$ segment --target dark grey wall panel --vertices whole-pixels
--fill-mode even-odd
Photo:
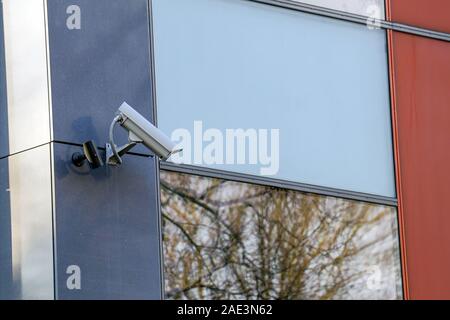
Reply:
[[[55,178],[55,212],[57,272],[57,299],[161,299],[161,291],[159,214],[155,197],[156,193],[155,162],[153,158],[127,155],[124,159],[124,164],[119,168],[102,168],[91,171],[87,165],[81,168],[75,168],[70,161],[72,153],[82,150],[77,147],[61,144],[54,144]],[[81,270],[81,289],[69,290],[66,283],[69,276],[66,272],[70,265],[78,266]]]
[[[148,0],[48,0],[50,60],[51,68],[54,140],[80,143],[94,138],[99,146],[104,144],[108,135],[108,129],[116,110],[124,100],[148,118],[152,120],[152,98]],[[68,30],[66,22],[70,15],[65,12],[70,5],[77,5],[80,9],[81,24],[79,29]],[[119,143],[125,142],[126,134],[121,129]],[[133,151],[139,152],[148,152],[140,146]]]
[[[72,153],[81,149],[77,147],[54,143],[54,180],[55,250],[57,277],[57,299],[161,299],[162,281],[161,268],[157,176],[156,164],[153,158],[127,155],[121,167],[90,170],[87,165],[80,169],[73,166],[70,161]],[[48,12],[53,124],[53,140],[61,142],[82,143],[93,138],[100,147],[107,142],[109,126],[118,107],[125,101],[149,119],[153,121],[153,106],[150,51],[149,10],[147,0],[48,0]],[[67,19],[75,13],[73,5],[79,12],[79,25],[74,28],[67,25]],[[80,289],[72,281],[70,268],[80,269]],[[126,131],[118,129],[116,133],[117,144],[126,143]],[[132,151],[148,153],[146,149],[140,146]]]
[[[8,158],[0,159],[0,300],[15,298],[14,297],[12,282],[12,254],[11,231],[11,215],[10,204],[9,179]]]
[[[3,5],[0,1],[0,157],[3,157],[9,154],[8,139],[8,128],[7,105],[6,79],[5,56],[4,43],[3,20]]]

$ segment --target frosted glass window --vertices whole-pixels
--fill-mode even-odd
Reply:
[[[237,129],[267,131],[267,150],[279,155],[279,169],[270,177],[298,182],[391,197],[395,197],[387,59],[385,31],[369,29],[361,25],[251,2],[238,0],[154,0],[153,4],[156,70],[156,89],[159,127],[170,135],[184,128],[191,133],[192,147],[182,157],[190,154],[191,164],[244,173],[260,175],[265,162],[259,157],[256,165],[250,161],[252,135],[248,137],[245,163],[212,162],[198,154],[209,139],[203,134],[209,129],[218,130],[223,136],[223,160],[227,157],[226,131]],[[279,129],[279,150],[274,150],[270,140],[275,129]],[[232,149],[237,152],[243,147],[236,144]],[[258,134],[259,142],[264,141]]]
[[[313,5],[337,10],[370,17],[381,19],[385,19],[385,13],[384,0],[290,0],[293,2],[297,2],[309,4]]]

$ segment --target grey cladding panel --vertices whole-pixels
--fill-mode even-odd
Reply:
[[[121,168],[105,167],[91,171],[88,166],[77,168],[71,164],[70,157],[75,152],[80,152],[81,148],[55,143],[54,148],[55,174],[55,197],[57,277],[58,299],[161,299],[160,248],[160,241],[157,204],[154,196],[156,193],[155,162],[153,158],[127,155]],[[78,266],[81,270],[81,289],[68,290],[67,281],[70,275],[66,269],[71,266]]]
[[[105,144],[109,126],[117,109],[124,100],[152,121],[152,94],[148,0],[48,0],[50,59],[51,63],[52,97],[54,140],[79,143],[94,139],[99,146]],[[119,144],[125,142],[126,134],[124,130],[117,130]],[[146,149],[139,147],[133,151],[147,153]]]

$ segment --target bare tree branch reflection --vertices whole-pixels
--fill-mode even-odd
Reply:
[[[396,222],[396,213],[394,208],[273,188],[175,173],[162,172],[161,177],[166,293],[168,299],[390,299],[401,298],[401,291]]]

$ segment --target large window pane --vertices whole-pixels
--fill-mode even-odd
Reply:
[[[164,259],[166,297],[170,299],[395,299],[402,298],[396,215],[395,208],[341,199],[234,182],[163,171],[161,175]]]
[[[385,31],[381,30],[370,30],[364,26],[247,1],[235,0],[157,0],[153,2],[156,65],[156,77],[159,127],[170,134],[181,128],[189,129],[193,146],[187,163],[252,174],[261,174],[262,160],[255,165],[248,161],[243,164],[207,161],[195,138],[194,121],[201,120],[203,131],[215,127],[225,138],[227,129],[279,129],[279,170],[270,176],[292,181],[373,194],[395,197]],[[195,155],[200,149],[200,161]]]
[[[290,1],[305,3],[327,8],[338,10],[379,19],[384,19],[385,15],[384,0],[292,0]]]

